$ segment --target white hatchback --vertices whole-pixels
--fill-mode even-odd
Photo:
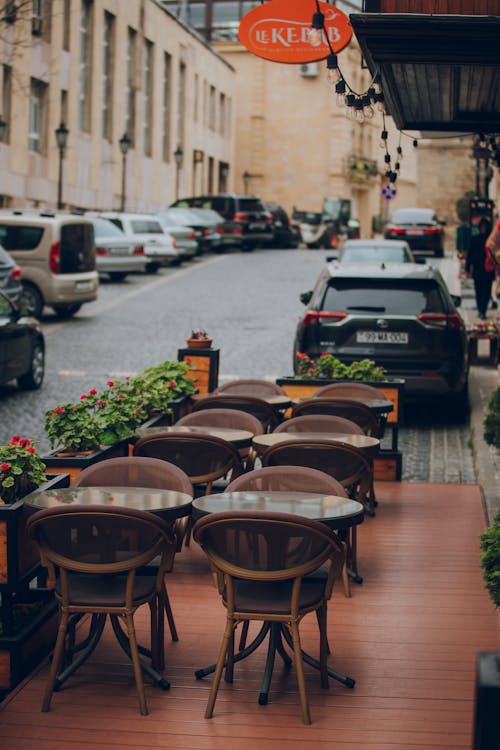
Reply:
[[[160,267],[172,265],[179,262],[179,256],[176,245],[176,241],[164,228],[160,221],[150,214],[113,212],[100,212],[99,217],[109,220],[126,234],[133,237],[137,247],[142,246],[146,263],[146,272],[155,273]]]
[[[110,220],[97,217],[92,219],[94,226],[96,253],[96,266],[98,273],[107,275],[111,281],[123,281],[130,272],[144,272],[146,265],[146,260],[143,247],[136,244],[134,237],[129,237]]]

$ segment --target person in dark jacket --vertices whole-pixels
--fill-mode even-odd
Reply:
[[[487,258],[485,243],[491,231],[491,226],[489,221],[483,217],[478,224],[478,232],[470,237],[469,248],[467,254],[465,268],[466,274],[472,276],[474,283],[477,310],[480,319],[485,320],[489,301],[491,294],[491,290],[495,275],[495,271],[487,271],[485,267],[486,256]]]

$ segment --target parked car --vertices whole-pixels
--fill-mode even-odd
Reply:
[[[176,246],[176,241],[164,228],[158,218],[146,213],[107,212],[99,212],[100,217],[109,220],[126,234],[132,236],[137,246],[142,246],[146,262],[146,272],[155,273],[160,267],[172,265],[180,261]]]
[[[272,229],[273,235],[270,245],[274,247],[297,248],[301,240],[301,236],[299,231],[296,226],[292,225],[289,217],[284,207],[279,204],[270,202],[263,203],[267,210],[271,214],[272,220]]]
[[[144,272],[146,265],[146,260],[143,247],[136,244],[133,237],[127,237],[122,230],[110,221],[106,219],[96,217],[92,219],[94,226],[96,250],[96,267],[99,274],[105,274],[113,281],[123,281],[130,272]]]
[[[20,301],[22,293],[21,275],[22,273],[20,268],[11,256],[0,246],[0,290],[6,294],[16,306]]]
[[[219,194],[215,195],[205,195],[180,199],[173,204],[174,207],[186,207],[209,208],[216,211],[223,217],[224,221],[219,228],[222,246],[235,246],[244,251],[249,251],[259,246],[264,246],[272,241],[272,217],[258,197],[249,195],[227,194]]]
[[[190,210],[201,222],[203,233],[201,241],[202,252],[219,252],[224,250],[221,241],[221,231],[218,230],[224,222],[223,218],[216,210],[205,208],[192,208]]]
[[[384,238],[406,240],[412,250],[429,252],[438,257],[444,257],[444,230],[445,222],[439,220],[433,209],[417,208],[400,208],[395,211],[384,231]]]
[[[40,318],[44,305],[51,306],[60,318],[69,318],[77,312],[82,304],[96,299],[98,290],[98,274],[96,270],[94,231],[92,220],[83,216],[74,216],[59,212],[12,209],[1,209],[0,214],[0,243],[21,267],[21,280],[23,288],[20,302],[23,308],[35,317]]]
[[[405,394],[452,394],[464,405],[467,397],[468,363],[467,337],[464,323],[455,306],[459,301],[452,298],[439,271],[426,265],[403,263],[390,265],[376,264],[325,265],[314,290],[300,297],[308,307],[297,327],[293,352],[303,352],[316,359],[325,351],[334,355],[347,364],[363,358],[372,359],[387,370],[388,375],[405,378]]]
[[[165,229],[176,241],[176,248],[180,260],[186,260],[191,259],[199,253],[200,249],[197,234],[194,228],[184,221],[180,221],[180,217],[174,215],[173,209],[166,209],[164,210],[155,212],[155,216],[160,220]]]
[[[26,317],[4,293],[0,291],[0,383],[4,384],[16,378],[19,387],[26,390],[32,390],[40,388],[44,378],[45,356],[45,340],[38,321],[30,317]]]
[[[343,264],[350,263],[414,263],[415,259],[407,241],[375,239],[360,239],[358,240],[346,240],[343,245],[338,255],[338,262]]]

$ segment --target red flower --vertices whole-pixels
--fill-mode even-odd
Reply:
[[[107,381],[106,385],[108,385],[110,387],[114,386],[114,381],[108,380],[110,381]]]
[[[20,436],[19,435],[15,435],[12,437],[11,444],[15,444],[20,440]]]
[[[118,394],[118,399],[121,400],[125,399],[124,398],[124,396],[120,394],[119,396]]]
[[[89,395],[95,395],[97,394],[97,390],[96,389],[92,389],[90,390],[89,391]]]
[[[30,443],[29,439],[23,438],[22,437],[19,441],[19,446],[21,447],[25,447],[30,445]]]
[[[327,356],[327,352],[325,351],[321,353],[322,358],[323,357]]]
[[[312,373],[314,372],[314,367],[313,369],[312,367],[307,370]]]
[[[191,357],[186,356],[184,359],[184,361],[190,364],[192,361]]]
[[[80,400],[86,400],[88,398],[87,394],[83,394],[80,396]]]
[[[173,380],[172,379],[169,383],[170,388],[171,387],[175,387],[176,386],[176,382]]]
[[[10,464],[6,463],[2,463],[0,466],[0,469],[3,471],[7,471],[11,469],[11,468]]]
[[[98,400],[97,402],[97,406],[101,407],[105,405],[105,402],[101,400]]]
[[[36,451],[34,447],[30,446],[26,448],[27,452],[34,454],[36,453]]]

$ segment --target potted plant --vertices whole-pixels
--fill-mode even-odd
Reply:
[[[498,449],[500,446],[500,388],[497,388],[492,394],[488,405],[488,409],[483,423],[484,425],[484,438],[487,444],[494,446]]]
[[[188,348],[193,349],[202,349],[211,348],[213,339],[209,337],[206,331],[201,329],[192,330],[190,337],[187,338],[186,343]]]
[[[38,657],[46,654],[51,646],[56,631],[55,604],[52,594],[43,587],[35,587],[29,584],[40,574],[39,552],[35,544],[26,534],[26,522],[23,498],[33,490],[69,486],[69,474],[51,475],[46,474],[46,465],[29,439],[16,435],[9,443],[0,446],[0,592],[1,599],[0,618],[0,662],[6,666],[0,672],[0,691],[11,689],[25,676]]]
[[[481,562],[484,581],[489,595],[496,607],[500,607],[500,511],[496,515],[492,525],[485,533],[481,535]]]

